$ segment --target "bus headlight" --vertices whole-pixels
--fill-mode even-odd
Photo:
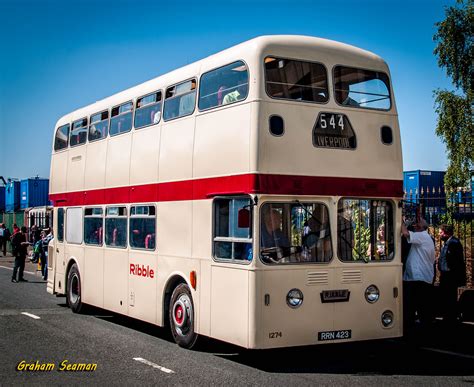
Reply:
[[[296,289],[291,289],[288,293],[286,299],[288,306],[292,308],[297,308],[301,306],[303,302],[303,294],[301,290],[294,288]]]
[[[370,303],[374,303],[377,301],[378,301],[380,295],[379,290],[375,285],[369,285],[365,291],[365,295],[366,301]]]
[[[388,327],[393,324],[394,315],[392,311],[388,310],[384,312],[383,312],[381,316],[381,321],[384,327]]]

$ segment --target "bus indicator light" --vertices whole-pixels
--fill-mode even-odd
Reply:
[[[196,271],[191,271],[190,274],[190,282],[193,289],[196,290],[197,282],[197,276]]]
[[[153,269],[150,269],[149,265],[146,266],[138,264],[130,264],[130,275],[133,275],[145,277],[154,278],[154,274],[155,274]]]

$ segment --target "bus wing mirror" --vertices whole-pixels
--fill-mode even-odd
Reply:
[[[250,226],[250,211],[247,209],[243,208],[238,211],[238,227],[241,228],[249,228]]]

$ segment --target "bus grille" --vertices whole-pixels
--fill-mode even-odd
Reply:
[[[362,277],[361,272],[360,270],[343,270],[342,279],[342,283],[357,283],[362,281]]]
[[[307,274],[307,286],[323,284],[328,284],[328,272],[326,271],[308,271]]]

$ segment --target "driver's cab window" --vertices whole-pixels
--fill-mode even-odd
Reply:
[[[263,262],[269,264],[321,262],[329,262],[332,257],[332,250],[329,215],[326,205],[319,203],[299,203],[266,203],[261,207],[260,216],[260,255]]]
[[[251,203],[250,198],[246,197],[240,197],[236,198],[217,198],[214,202],[214,231],[213,240],[214,258],[219,259],[231,260],[239,262],[252,260],[252,248]]]

